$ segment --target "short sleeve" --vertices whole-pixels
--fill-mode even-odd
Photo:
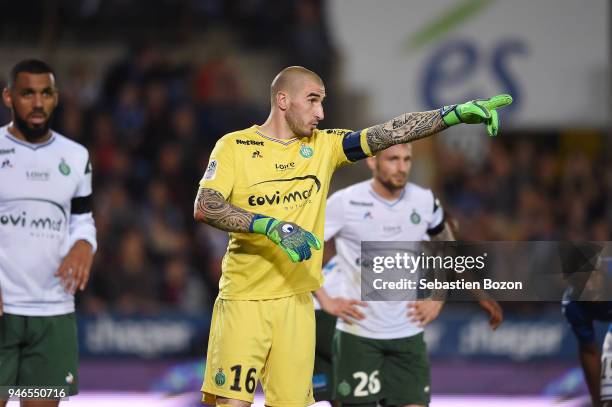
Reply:
[[[337,192],[331,195],[327,201],[326,214],[324,230],[324,240],[327,241],[335,236],[342,228],[345,223],[341,192]]]
[[[335,165],[335,168],[360,160],[372,155],[366,141],[366,130],[359,131],[355,131],[344,129],[326,129],[324,132],[332,145],[333,156]]]
[[[215,190],[219,192],[227,199],[230,195],[232,191],[235,177],[234,154],[233,149],[229,139],[223,136],[216,144],[211,154],[207,167],[199,184],[200,188],[207,188]]]
[[[89,158],[89,154],[87,153],[85,161],[85,166],[81,168],[81,178],[74,196],[77,197],[84,197],[92,195],[92,166]]]
[[[433,202],[432,213],[431,220],[428,225],[427,234],[431,236],[435,236],[444,230],[445,224],[444,225],[445,219],[444,210],[439,201],[432,192]]]

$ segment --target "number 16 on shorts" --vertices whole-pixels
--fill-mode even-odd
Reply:
[[[256,382],[257,372],[256,368],[251,368],[244,372],[243,371],[243,365],[235,365],[230,368],[229,379],[230,386],[229,387],[230,390],[240,392],[244,389],[249,393],[254,393],[256,386]],[[219,368],[214,376],[214,382],[217,387],[223,387],[228,381],[228,377],[221,367]]]

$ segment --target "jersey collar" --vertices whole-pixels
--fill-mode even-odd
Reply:
[[[43,143],[30,143],[16,138],[9,133],[8,129],[9,125],[7,125],[2,128],[5,134],[5,137],[13,142],[33,150],[37,150],[47,146],[54,142],[56,138],[55,132],[51,131],[51,136],[48,140]]]
[[[402,201],[406,193],[406,187],[403,189],[399,197],[394,201],[389,201],[377,194],[369,184],[369,192],[373,197],[375,199],[380,202],[389,207],[392,207]]]
[[[299,140],[299,138],[295,137],[287,140],[279,139],[270,137],[265,135],[260,131],[258,126],[254,126],[256,134],[270,141],[276,142],[282,145],[287,146]]]

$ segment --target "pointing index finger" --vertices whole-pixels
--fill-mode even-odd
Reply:
[[[489,110],[494,109],[500,108],[508,105],[512,103],[513,99],[511,95],[507,94],[501,94],[493,97],[485,101],[479,102]]]

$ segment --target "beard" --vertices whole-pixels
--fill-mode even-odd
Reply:
[[[312,131],[306,130],[304,125],[300,126],[300,122],[299,118],[294,115],[289,109],[286,114],[286,120],[289,127],[293,133],[299,137],[311,137],[313,133]]]
[[[24,136],[28,142],[33,143],[37,143],[41,139],[48,134],[52,117],[51,113],[45,122],[38,126],[33,128],[28,126],[27,121],[23,119],[17,114],[15,109],[13,107],[13,121],[15,126]]]
[[[377,179],[380,184],[386,189],[390,192],[394,192],[402,189],[406,186],[407,182],[407,177],[402,181],[398,182],[389,177],[386,179],[381,178],[383,177],[378,176]]]

